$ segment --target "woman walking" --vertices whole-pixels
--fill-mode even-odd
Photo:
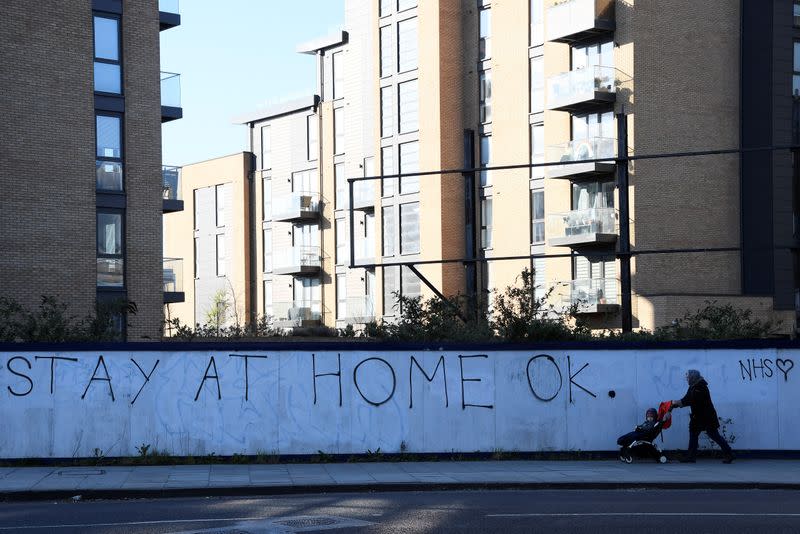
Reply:
[[[680,461],[690,463],[695,463],[699,436],[701,432],[705,431],[709,438],[718,444],[725,455],[723,463],[729,464],[734,460],[734,455],[730,447],[724,438],[718,432],[719,424],[718,417],[710,396],[710,392],[706,381],[697,370],[691,369],[686,372],[686,379],[689,386],[686,394],[681,400],[672,400],[672,407],[676,408],[690,406],[691,410],[689,429],[690,434],[687,457]]]

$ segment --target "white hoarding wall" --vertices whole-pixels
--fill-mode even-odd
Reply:
[[[707,380],[726,436],[735,449],[800,450],[798,419],[800,369],[793,368],[800,357],[797,350],[759,349],[755,350],[694,350],[452,351],[242,351],[0,353],[0,386],[3,390],[0,423],[0,457],[83,457],[101,453],[108,456],[136,456],[138,446],[146,445],[174,455],[291,454],[355,454],[371,450],[421,452],[616,450],[616,439],[642,421],[646,409],[663,401],[682,397],[686,390],[685,369],[698,368]],[[686,448],[689,409],[675,411],[674,426],[663,433],[665,448]]]

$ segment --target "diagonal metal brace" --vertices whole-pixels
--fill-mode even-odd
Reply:
[[[468,323],[467,317],[465,318],[460,309],[442,294],[413,264],[404,265],[409,268],[432,292],[444,302],[453,309],[459,319],[466,324]]]

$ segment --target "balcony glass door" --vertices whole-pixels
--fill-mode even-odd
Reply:
[[[614,207],[614,192],[615,186],[614,182],[591,182],[587,183],[574,183],[572,194],[572,210],[585,210],[595,208],[609,208]]]
[[[575,70],[597,66],[610,67],[614,67],[614,58],[613,41],[607,41],[607,42],[591,44],[592,45],[576,46],[572,47],[572,70]]]
[[[614,116],[612,110],[604,113],[594,113],[579,115],[573,115],[572,120],[572,136],[573,140],[600,138],[612,140],[616,138],[616,129]]]
[[[321,290],[320,279],[316,278],[295,278],[293,284],[293,307],[298,309],[298,313],[303,316],[302,319],[319,319],[321,310]]]

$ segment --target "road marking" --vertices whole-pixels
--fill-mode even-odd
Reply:
[[[689,513],[675,512],[677,513],[655,512],[608,512],[604,513],[600,512],[595,513],[589,512],[584,513],[529,513],[507,514],[487,514],[486,517],[501,518],[528,517],[634,517],[687,517],[685,516],[694,517],[800,517],[800,513],[727,513],[723,512]]]
[[[163,520],[108,523],[74,524],[46,525],[22,526],[6,526],[0,527],[0,531],[17,530],[50,529],[69,528],[117,527],[122,526],[155,525],[164,524],[203,523],[228,522],[256,521],[273,519],[266,517],[247,517],[245,518],[223,518],[189,519]]]

